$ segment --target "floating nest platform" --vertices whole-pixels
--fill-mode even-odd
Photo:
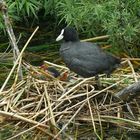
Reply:
[[[138,97],[127,103],[113,96],[117,93],[122,89],[130,84],[137,82],[140,77],[139,73],[134,72],[133,66],[130,61],[126,59],[122,63],[122,67],[113,73],[109,79],[104,75],[100,75],[100,81],[102,86],[99,89],[96,85],[95,77],[87,78],[82,78],[71,72],[66,67],[48,62],[45,62],[47,65],[55,67],[61,74],[67,71],[69,74],[69,80],[60,80],[60,78],[56,78],[43,71],[38,67],[35,67],[26,63],[22,64],[24,65],[25,72],[23,80],[19,81],[15,71],[15,77],[13,85],[10,87],[3,88],[5,89],[0,92],[0,118],[1,122],[9,121],[22,128],[22,131],[16,133],[8,139],[13,139],[25,133],[35,130],[39,130],[40,131],[35,131],[36,135],[41,132],[48,137],[46,138],[55,139],[70,139],[75,137],[80,139],[82,133],[77,135],[73,137],[72,134],[75,135],[76,132],[75,129],[83,125],[86,129],[88,125],[94,133],[94,136],[100,139],[104,138],[103,137],[103,126],[110,124],[114,126],[121,127],[130,130],[140,130],[139,114],[140,115],[139,107],[140,103]]]

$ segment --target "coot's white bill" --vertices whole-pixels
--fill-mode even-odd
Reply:
[[[63,39],[64,35],[63,36],[64,32],[64,29],[62,29],[60,34],[56,39],[56,41],[59,41]]]

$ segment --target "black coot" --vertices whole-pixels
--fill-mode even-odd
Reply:
[[[81,76],[87,78],[87,77],[98,76],[98,74],[100,74],[104,73],[108,75],[119,66],[121,60],[112,55],[108,53],[102,51],[102,49],[96,44],[88,42],[80,42],[77,32],[74,28],[70,27],[65,27],[67,28],[62,29],[61,34],[57,37],[56,42],[62,39],[65,41],[61,44],[60,53],[60,54],[66,65],[69,69]]]

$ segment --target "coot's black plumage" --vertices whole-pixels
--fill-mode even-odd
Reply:
[[[70,27],[65,27],[67,28],[62,29],[61,34],[57,37],[56,42],[62,39],[65,41],[61,44],[60,53],[60,54],[65,63],[69,69],[85,78],[89,77],[96,76],[99,74],[105,73],[105,74],[109,75],[112,71],[116,69],[120,63],[120,59],[119,59],[112,55],[108,53],[102,51],[98,45],[93,43],[87,42],[80,42],[77,32],[74,28]]]

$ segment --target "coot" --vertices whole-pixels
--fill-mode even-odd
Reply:
[[[47,73],[51,75],[56,78],[57,78],[62,81],[67,81],[69,77],[68,76],[68,72],[66,71],[62,73],[61,74],[58,70],[51,66],[46,66],[48,65],[44,64],[43,65],[42,64],[40,68],[44,71],[46,72],[44,73]]]
[[[60,72],[53,67],[45,65],[44,63],[41,67],[41,69],[42,69],[47,73],[48,73],[56,78],[60,76]]]
[[[60,51],[60,55],[64,61],[67,67],[72,71],[85,78],[91,77],[94,76],[98,76],[98,74],[102,74],[104,73],[108,75],[109,75],[118,67],[120,63],[120,59],[108,53],[103,51],[97,44],[88,42],[80,42],[77,31],[72,27],[67,27],[63,29],[62,28],[61,34],[57,37],[56,41],[62,40],[63,38],[64,42],[61,44]]]

